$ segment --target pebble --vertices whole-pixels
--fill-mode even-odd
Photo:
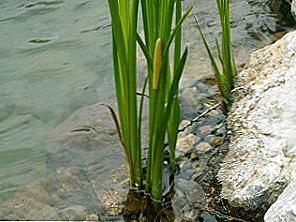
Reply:
[[[87,211],[86,207],[79,205],[73,205],[75,206],[68,207],[57,212],[57,213],[59,220],[63,220],[78,221],[82,221],[86,219],[87,217]]]
[[[187,126],[191,123],[189,120],[188,120],[182,120],[179,125],[179,130],[185,129],[183,128]],[[182,135],[186,134],[185,135],[191,134],[190,133],[192,130],[192,126],[190,126],[186,128],[183,133],[185,133]]]
[[[214,130],[214,127],[211,125],[206,125],[199,128],[199,130],[200,134],[204,136],[211,134]]]
[[[214,136],[216,137],[211,138],[209,142],[212,146],[217,147],[223,144],[224,140],[224,138],[219,136]]]
[[[182,99],[185,103],[186,106],[194,107],[198,105],[199,103],[198,99],[197,98],[199,97],[196,87],[191,87],[189,88],[185,88],[182,93]]]
[[[196,147],[196,150],[200,152],[204,153],[208,151],[212,148],[210,144],[207,142],[203,142],[199,143]]]
[[[186,152],[190,151],[193,147],[193,146],[201,139],[193,134],[190,134],[184,137],[181,136],[184,136],[184,134],[181,134],[178,136],[182,138],[180,138],[178,139],[177,144],[176,146],[179,151]]]
[[[216,218],[214,218],[216,217],[207,212],[203,212],[201,215],[202,221],[209,222],[217,222]]]
[[[99,219],[97,215],[95,214],[91,214],[87,216],[85,220],[86,221],[98,221]]]

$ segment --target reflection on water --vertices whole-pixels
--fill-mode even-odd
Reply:
[[[112,95],[112,78],[111,71],[112,65],[110,61],[111,52],[110,39],[110,30],[105,1],[87,0],[59,0],[43,1],[1,0],[0,5],[0,136],[0,203],[12,193],[31,181],[43,176],[44,172],[44,161],[47,133],[72,112],[80,107],[95,103]]]

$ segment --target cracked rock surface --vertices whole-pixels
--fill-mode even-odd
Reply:
[[[292,181],[296,179],[296,70],[296,33],[295,31],[288,34],[274,44],[257,51],[252,54],[247,68],[238,75],[237,86],[234,103],[228,119],[229,127],[232,131],[233,135],[230,142],[229,151],[221,165],[221,168],[218,174],[218,178],[222,185],[221,197],[228,200],[231,206],[236,207],[242,207],[248,210],[254,210],[259,208],[266,209],[272,204],[289,184]],[[285,193],[296,196],[295,185],[293,189],[285,190],[278,202],[276,203],[276,209],[290,205],[295,206],[295,199],[287,198],[283,200]],[[293,220],[275,219],[271,218],[279,218],[274,206],[268,215],[268,222],[275,221],[296,221],[295,211]],[[285,218],[285,214],[288,210],[282,212],[281,218]]]

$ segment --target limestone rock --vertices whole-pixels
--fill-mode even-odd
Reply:
[[[251,55],[250,62],[246,69],[238,75],[237,88],[235,99],[228,121],[233,133],[230,143],[229,151],[221,165],[221,168],[218,174],[218,178],[222,185],[221,197],[228,200],[233,207],[242,207],[246,209],[256,209],[260,207],[266,207],[273,203],[293,177],[296,171],[296,98],[296,32],[291,32],[275,43],[255,52]]]
[[[279,197],[277,201],[273,204],[265,215],[264,220],[267,222],[295,222],[296,220],[296,180],[292,181],[289,185]]]
[[[295,20],[296,20],[296,0],[292,0],[291,6],[291,10],[292,14],[293,15]]]

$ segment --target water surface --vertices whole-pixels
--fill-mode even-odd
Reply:
[[[45,1],[1,0],[0,5],[0,136],[0,203],[12,193],[31,181],[44,176],[44,162],[47,133],[76,109],[99,101],[113,95],[112,84],[112,71],[110,37],[110,29],[106,1],[84,0],[61,0]]]

